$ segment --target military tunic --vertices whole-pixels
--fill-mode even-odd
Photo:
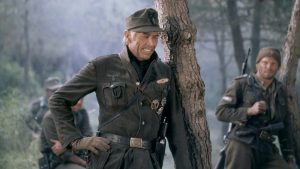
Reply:
[[[70,106],[75,104],[80,98],[92,92],[95,92],[100,109],[99,118],[99,130],[103,133],[109,133],[131,138],[129,137],[141,138],[144,140],[156,140],[162,115],[163,113],[167,117],[169,124],[167,136],[177,169],[190,169],[191,165],[187,147],[186,132],[184,128],[184,120],[177,102],[175,86],[172,77],[170,68],[165,64],[161,62],[156,53],[152,54],[154,58],[141,81],[129,58],[127,48],[124,48],[120,54],[115,54],[103,57],[98,57],[90,62],[72,79],[55,93],[53,95],[50,100],[50,107],[55,117],[61,140],[64,146],[68,146],[72,141],[82,137],[78,131],[71,122],[73,117],[70,111]],[[107,152],[101,152],[99,156],[91,154],[89,163],[89,167],[99,169],[104,168],[108,169],[129,168],[139,168],[148,169],[159,168],[155,154],[150,150],[130,147],[125,145],[111,143],[111,149]],[[112,119],[118,112],[122,112],[117,117]],[[136,98],[131,104],[132,98]]]
[[[254,74],[246,75],[236,78],[229,86],[217,107],[216,111],[216,115],[219,120],[232,123],[234,127],[228,136],[229,140],[228,146],[226,152],[226,168],[256,168],[262,167],[266,164],[270,165],[277,163],[276,165],[280,168],[286,168],[287,166],[286,162],[280,157],[277,149],[271,140],[265,140],[258,136],[261,132],[260,128],[268,126],[270,124],[279,124],[279,122],[283,122],[284,128],[277,130],[271,131],[269,135],[277,135],[278,137],[282,153],[285,158],[293,153],[289,130],[288,132],[290,113],[288,112],[286,91],[281,83],[275,79],[269,88],[266,90],[260,85]],[[255,102],[265,100],[268,106],[266,111],[263,115],[251,116],[247,116],[247,109],[251,107]]]

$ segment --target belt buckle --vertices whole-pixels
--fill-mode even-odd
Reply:
[[[143,148],[143,143],[142,145],[143,142],[141,138],[130,138],[130,147],[139,148]]]

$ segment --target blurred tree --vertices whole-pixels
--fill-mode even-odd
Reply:
[[[296,0],[294,6],[292,14],[290,21],[288,32],[283,47],[284,53],[283,62],[280,71],[280,78],[287,87],[288,89],[288,103],[292,114],[291,128],[290,130],[293,138],[298,166],[300,166],[300,115],[295,87],[296,78],[298,63],[300,55],[300,0]]]
[[[18,169],[30,169],[37,168],[37,160],[39,153],[35,147],[31,145],[32,138],[31,137],[30,131],[26,125],[25,120],[26,115],[27,111],[28,97],[23,95],[23,91],[16,89],[9,88],[6,95],[0,94],[0,152],[1,159],[0,160],[0,168],[5,169],[11,168]]]
[[[252,26],[251,39],[251,44],[252,48],[251,52],[250,65],[249,63],[250,67],[251,70],[255,70],[255,64],[256,66],[255,60],[256,62],[256,56],[258,53],[260,46],[260,35],[261,29],[260,31],[261,21],[262,14],[261,16],[262,10],[262,6],[263,6],[262,2],[264,1],[260,0],[255,0],[254,3]]]
[[[0,99],[1,101],[1,96],[5,96],[9,94],[12,89],[23,89],[24,83],[23,77],[24,73],[23,69],[20,66],[20,65],[15,62],[13,62],[9,59],[4,57],[5,58],[0,58],[0,75],[1,79],[0,84]],[[29,84],[30,88],[28,89],[27,90],[28,96],[33,96],[37,93],[39,93],[39,89],[41,88],[37,82],[32,80]],[[30,78],[34,79],[34,76],[30,71],[29,76]]]
[[[165,31],[162,36],[162,42],[164,46],[165,59],[168,61],[173,70],[177,80],[178,88],[181,98],[181,102],[188,132],[187,138],[189,143],[189,147],[190,157],[192,157],[193,169],[206,169],[211,168],[211,145],[207,121],[206,122],[206,117],[204,99],[204,83],[201,78],[199,65],[197,63],[194,45],[196,36],[196,28],[191,21],[188,11],[187,0],[177,0],[176,2],[171,0],[156,0],[155,2],[157,10],[158,10],[160,23]]]
[[[28,94],[27,91],[28,93],[29,84],[31,80],[29,77],[29,73],[31,69],[31,54],[30,49],[29,32],[29,17],[28,0],[25,0],[25,1],[24,5],[25,9],[24,13],[25,11],[23,18],[24,16],[24,31],[25,49],[24,56],[25,60],[24,67],[24,84],[23,89],[26,94]]]
[[[235,61],[236,61],[239,72],[241,72],[242,62],[243,62],[243,58],[245,58],[244,45],[244,41],[242,35],[240,23],[240,18],[238,14],[237,0],[228,0],[226,1],[227,5],[227,14],[229,23],[231,30],[232,40],[233,44]]]

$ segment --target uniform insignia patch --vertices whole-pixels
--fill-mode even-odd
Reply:
[[[231,102],[233,100],[232,97],[228,96],[223,96],[223,98],[222,99],[227,102]]]
[[[156,99],[152,101],[151,104],[151,108],[152,110],[156,110],[159,106],[160,102],[159,104],[159,100]]]
[[[170,80],[167,78],[163,78],[158,80],[155,82],[158,84],[164,84],[168,82]]]

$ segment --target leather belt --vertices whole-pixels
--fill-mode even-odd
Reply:
[[[135,148],[148,149],[152,149],[152,143],[153,142],[144,140],[141,138],[136,138],[132,137],[130,138],[113,134],[107,133],[99,133],[99,135],[98,136],[106,138],[111,141],[115,143],[117,143],[127,145],[130,147]]]

